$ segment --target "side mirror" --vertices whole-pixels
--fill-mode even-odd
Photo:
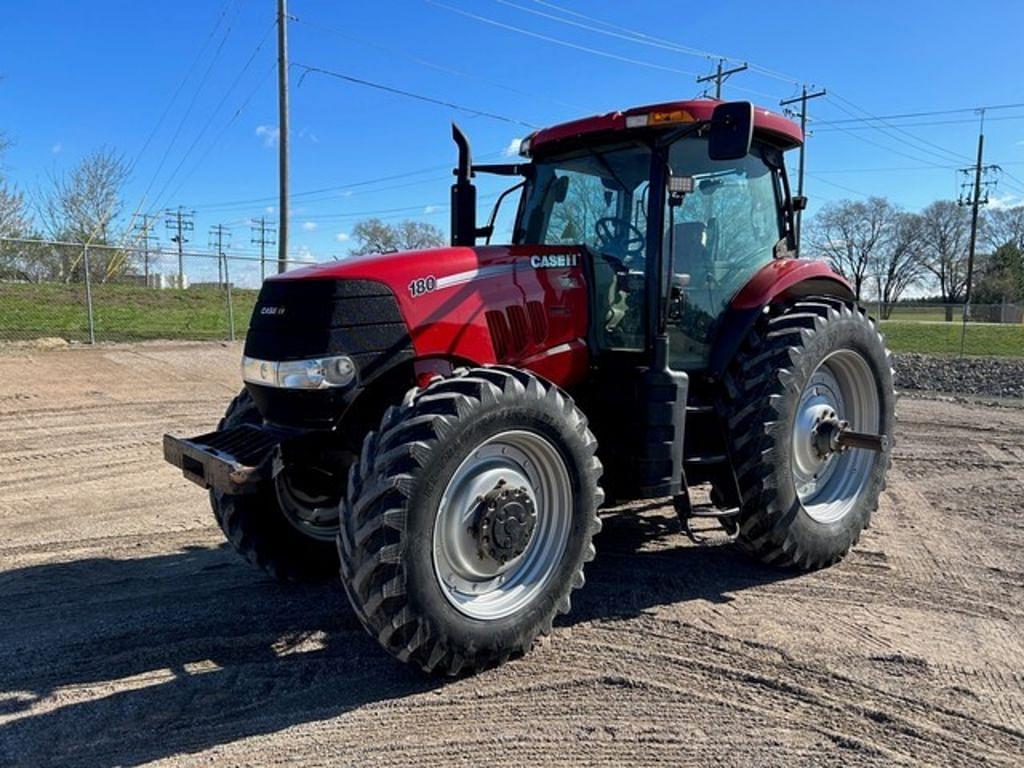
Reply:
[[[736,160],[744,157],[749,153],[753,138],[754,116],[754,106],[749,102],[728,102],[717,105],[712,113],[708,144],[708,153],[711,160]]]

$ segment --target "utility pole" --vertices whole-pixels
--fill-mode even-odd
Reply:
[[[210,247],[215,248],[218,256],[218,285],[225,286],[225,294],[229,332],[228,336],[230,341],[235,341],[234,317],[230,278],[227,258],[224,252],[225,239],[230,240],[230,229],[224,225],[218,224],[211,227],[209,233],[209,241]]]
[[[143,213],[140,217],[139,223],[137,225],[137,237],[141,242],[143,250],[144,268],[144,283],[145,287],[149,287],[149,272],[150,242],[158,239],[157,236],[151,233],[154,222],[158,219],[158,214],[147,214]]]
[[[966,328],[970,311],[973,274],[980,206],[989,203],[989,190],[995,183],[995,179],[982,179],[999,171],[999,165],[983,165],[984,135],[984,124],[985,110],[981,108],[976,164],[971,167],[959,169],[969,179],[973,173],[973,181],[965,181],[957,204],[962,206],[969,205],[971,209],[971,225],[962,323],[961,356],[965,354]],[[965,195],[964,190],[970,183],[970,191]]]
[[[289,167],[288,142],[289,136],[288,75],[287,42],[287,25],[288,21],[286,0],[278,0],[278,90],[279,112],[279,201],[278,274],[287,270],[289,207],[288,209]]]
[[[734,68],[724,70],[725,59],[719,58],[715,74],[698,77],[696,79],[697,84],[714,81],[715,85],[715,99],[720,101],[722,86],[730,75],[744,71],[748,69],[748,64],[744,63]]]
[[[230,240],[230,229],[222,224],[218,224],[211,227],[209,233],[209,246],[215,249],[218,259],[218,285],[223,285],[225,276],[227,271],[226,266],[226,258],[224,252],[224,239]]]
[[[797,195],[802,197],[804,188],[805,162],[805,151],[807,140],[806,126],[807,122],[807,102],[812,99],[828,95],[825,89],[809,93],[808,86],[803,84],[800,96],[780,101],[780,107],[800,103],[800,124],[803,140],[800,147],[799,154],[798,186]],[[796,233],[797,247],[799,253],[802,216],[802,210],[797,210],[796,215]]]
[[[268,245],[274,245],[276,230],[266,227],[266,217],[262,216],[257,220],[252,220],[252,235],[250,241],[253,244],[259,245],[260,251],[260,261],[261,283],[266,278],[265,269],[266,262],[265,255],[265,250]]]
[[[184,289],[183,247],[188,240],[184,233],[194,231],[194,212],[185,212],[181,205],[176,211],[167,211],[167,217],[165,221],[166,228],[173,233],[170,241],[177,244],[178,258],[178,289]]]

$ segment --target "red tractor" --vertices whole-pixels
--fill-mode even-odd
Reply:
[[[570,605],[570,591],[583,585],[604,501],[672,497],[682,518],[711,513],[734,533],[737,547],[768,564],[807,570],[834,564],[853,546],[876,507],[890,461],[894,398],[890,358],[881,336],[844,281],[821,262],[797,259],[797,214],[806,201],[791,194],[782,155],[804,138],[792,122],[749,104],[697,100],[634,108],[542,129],[523,140],[520,164],[473,165],[466,138],[454,127],[459,156],[452,193],[452,247],[356,258],[273,276],[263,284],[244,345],[244,385],[215,432],[188,439],[165,436],[165,458],[209,491],[214,513],[228,540],[247,559],[283,581],[321,579],[339,571],[358,619],[389,652],[426,670],[455,674],[491,666],[527,650]],[[474,175],[481,172],[510,176],[519,195],[511,245],[488,245],[495,222],[477,226]],[[691,505],[688,488],[702,484],[714,505]]]

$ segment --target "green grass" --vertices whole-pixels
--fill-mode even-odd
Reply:
[[[179,290],[158,290],[129,285],[97,284],[92,289],[96,338],[100,341],[114,341],[160,339],[226,339],[230,333],[225,292],[214,287]],[[84,285],[78,284],[9,284],[0,284],[0,339],[18,340],[54,336],[80,341],[89,339]],[[236,336],[244,335],[258,291],[236,288],[231,292]]]
[[[890,320],[903,320],[919,322],[925,321],[938,322],[946,322],[946,309],[942,306],[898,306],[892,306]],[[952,315],[953,321],[960,322],[962,318],[962,307],[953,307]],[[868,302],[864,305],[873,311],[872,303]]]
[[[881,322],[881,329],[885,336],[889,348],[895,352],[911,352],[944,355],[960,354],[962,323],[928,322],[897,320]],[[969,323],[966,332],[965,353],[971,355],[1024,357],[1024,325],[976,323]]]

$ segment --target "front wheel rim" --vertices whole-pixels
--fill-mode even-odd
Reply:
[[[805,511],[816,522],[826,524],[837,522],[849,514],[870,483],[879,455],[870,451],[854,449],[820,455],[815,445],[814,429],[821,421],[833,418],[848,422],[852,430],[871,433],[881,433],[881,405],[877,381],[867,360],[858,352],[847,348],[831,353],[818,365],[801,394],[792,429],[792,478],[797,495]]]
[[[523,430],[511,430],[497,434],[476,447],[454,472],[441,497],[433,532],[433,563],[438,584],[449,603],[461,613],[477,620],[496,620],[514,614],[533,602],[549,583],[562,562],[569,538],[574,498],[568,466],[560,451],[546,438],[537,433]],[[536,519],[523,552],[503,562],[481,552],[478,530],[482,499],[499,488],[512,488],[535,509]]]

